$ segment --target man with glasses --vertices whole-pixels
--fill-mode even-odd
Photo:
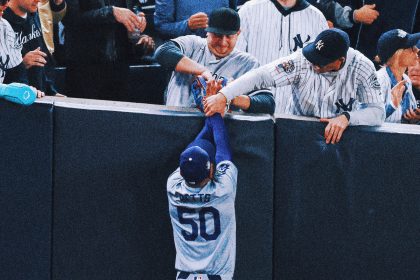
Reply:
[[[373,63],[361,53],[349,47],[349,36],[344,32],[335,28],[322,31],[314,41],[302,49],[288,56],[281,58],[248,73],[220,90],[219,93],[206,99],[204,103],[204,110],[208,116],[221,111],[225,103],[236,96],[253,89],[265,87],[280,87],[291,85],[293,94],[293,113],[297,115],[317,117],[323,122],[328,123],[325,129],[325,142],[334,144],[339,142],[345,129],[350,125],[379,125],[383,123],[385,114],[380,88]]]

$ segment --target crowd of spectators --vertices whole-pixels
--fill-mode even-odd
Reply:
[[[406,6],[399,5],[397,9],[404,9],[404,16],[397,18],[388,17],[396,1],[264,0],[252,0],[248,1],[226,0],[180,1],[168,0],[0,0],[0,81],[5,84],[16,82],[27,84],[35,88],[39,94],[123,101],[128,101],[129,65],[141,63],[158,63],[171,74],[165,94],[165,105],[195,107],[192,84],[197,77],[204,78],[209,94],[216,93],[224,86],[223,81],[230,83],[249,71],[299,51],[312,42],[323,31],[333,27],[342,29],[349,35],[350,45],[372,61],[378,56],[375,66],[379,83],[386,115],[384,119],[389,122],[418,123],[420,112],[417,108],[420,97],[420,63],[418,57],[418,35],[412,31],[420,31],[414,14],[419,0],[409,0]],[[247,93],[242,97],[226,101],[245,112],[262,113],[272,113],[274,105],[277,113],[293,113],[297,97],[292,84],[284,87],[268,88],[256,94]],[[54,80],[57,63],[66,67],[65,88],[58,90]],[[286,62],[282,69],[292,72],[294,65]],[[356,104],[353,109],[363,108],[365,104]],[[331,85],[335,86],[334,78],[329,77]],[[326,65],[311,65],[315,69]],[[330,74],[342,69],[326,71]],[[219,15],[213,15],[214,11],[219,11]],[[221,9],[225,13],[220,17]]]

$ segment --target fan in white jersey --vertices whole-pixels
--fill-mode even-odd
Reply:
[[[299,115],[317,117],[328,124],[325,129],[326,143],[337,143],[341,138],[343,132],[350,125],[380,125],[383,121],[385,112],[378,81],[373,63],[359,52],[349,47],[349,37],[345,32],[334,28],[323,31],[319,34],[314,42],[289,56],[277,60],[271,63],[251,71],[220,90],[218,94],[208,97],[203,104],[207,116],[222,111],[225,103],[236,96],[252,89],[271,86],[279,87],[291,85],[293,90],[294,113]]]
[[[304,0],[252,0],[247,2],[240,8],[239,13],[241,20],[241,33],[238,39],[237,47],[238,49],[249,53],[257,58],[262,66],[277,59],[288,55],[302,48],[306,45],[314,40],[318,34],[324,30],[328,29],[328,24],[323,14],[316,8]],[[286,86],[281,88],[277,88],[275,92],[276,109],[276,113],[291,113],[291,102],[292,86]]]
[[[8,0],[0,0],[0,83],[2,83],[6,74],[6,71],[19,66],[22,62],[21,48],[15,47],[14,44],[15,38],[15,34],[12,28],[8,22],[2,17],[3,11],[7,8],[8,4]]]
[[[201,280],[231,280],[234,272],[236,253],[236,225],[234,203],[236,195],[237,169],[232,162],[232,157],[227,134],[221,114],[216,114],[206,119],[205,124],[202,130],[193,142],[181,153],[179,167],[174,173],[169,176],[167,183],[167,192],[169,204],[169,210],[173,231],[175,245],[177,253],[175,267],[177,271],[177,279]]]
[[[377,73],[384,99],[386,115],[385,122],[404,123],[418,123],[420,120],[420,111],[417,107],[417,103],[413,92],[411,80],[405,73],[408,67],[416,65],[418,57],[419,50],[416,45],[420,39],[420,33],[411,34],[399,29],[394,29],[381,35],[378,41],[378,59],[385,65]]]

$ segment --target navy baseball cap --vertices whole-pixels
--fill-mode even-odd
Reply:
[[[204,139],[198,139],[192,143],[181,153],[179,166],[181,175],[189,185],[194,186],[200,183],[205,179],[209,177],[211,164],[215,162],[215,149],[214,145],[210,142]]]
[[[323,31],[318,35],[314,41],[303,48],[303,54],[308,61],[315,65],[324,66],[342,57],[346,57],[350,44],[350,39],[346,32],[336,28],[332,28]]]
[[[378,56],[382,63],[386,63],[394,54],[398,49],[405,49],[413,47],[418,46],[420,38],[420,33],[410,34],[400,29],[393,29],[382,34],[378,40],[377,49]]]
[[[213,11],[212,12],[209,17],[209,21],[208,26],[205,30],[208,32],[225,35],[231,35],[235,34],[239,31],[240,27],[240,19],[239,15],[235,10],[228,8],[220,8]]]

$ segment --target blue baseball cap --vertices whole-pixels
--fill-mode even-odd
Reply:
[[[323,31],[318,35],[314,41],[303,48],[303,54],[306,59],[313,64],[321,67],[326,65],[342,57],[346,57],[350,44],[350,39],[346,32],[336,28],[332,28]]]
[[[189,185],[194,186],[198,185],[202,181],[210,176],[210,171],[211,163],[214,163],[215,159],[215,149],[214,145],[210,142],[204,139],[198,139],[192,143],[181,153],[179,162],[180,170],[181,175]]]
[[[386,63],[394,54],[398,49],[405,49],[410,48],[415,46],[419,46],[420,33],[410,34],[400,29],[393,29],[382,34],[378,40],[377,49],[378,56],[382,63]]]

